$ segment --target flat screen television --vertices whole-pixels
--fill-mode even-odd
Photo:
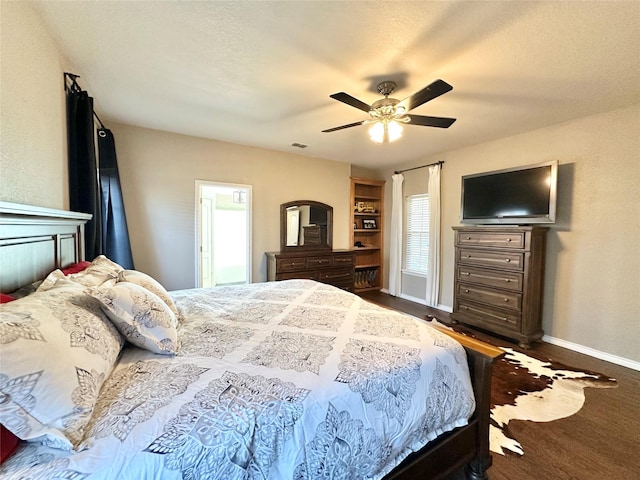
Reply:
[[[486,225],[497,224],[523,225],[534,224],[547,224],[554,223],[556,217],[557,161],[543,163],[462,176],[461,223]]]

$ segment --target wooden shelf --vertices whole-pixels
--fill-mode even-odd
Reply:
[[[360,264],[362,265],[357,265],[355,268],[356,270],[361,269],[365,269],[376,268],[380,266],[379,264]]]
[[[357,200],[379,200],[379,197],[376,195],[359,195],[357,194],[353,197]]]
[[[356,292],[367,292],[374,291],[378,291],[382,288],[377,286],[375,287],[357,288],[356,286],[355,291]]]
[[[350,240],[355,256],[355,292],[376,291],[382,288],[383,278],[382,257],[383,251],[384,189],[385,182],[383,181],[351,177],[351,219]],[[363,222],[368,218],[375,219],[377,229],[362,228]],[[355,247],[355,242],[361,242],[365,247]],[[368,212],[360,211],[364,208],[375,210],[375,212]]]

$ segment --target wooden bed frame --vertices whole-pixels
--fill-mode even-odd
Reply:
[[[0,292],[8,293],[43,278],[54,269],[62,268],[84,259],[83,242],[84,225],[92,216],[88,214],[65,211],[12,203],[0,202]],[[463,469],[468,479],[474,480],[487,479],[487,470],[491,464],[489,449],[489,424],[491,377],[492,364],[505,354],[502,350],[443,328],[444,333],[453,337],[463,345],[467,353],[477,407],[469,424],[442,435],[408,458],[388,475],[384,480],[415,479],[447,479]]]

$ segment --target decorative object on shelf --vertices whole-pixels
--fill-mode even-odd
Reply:
[[[373,288],[377,286],[377,276],[378,268],[368,268],[356,270],[354,280],[354,285],[356,289],[366,289]]]
[[[377,229],[376,219],[363,219],[363,228],[366,229]]]

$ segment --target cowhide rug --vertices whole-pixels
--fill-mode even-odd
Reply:
[[[532,350],[529,355],[517,350],[498,346],[506,352],[505,356],[493,366],[491,397],[490,432],[490,450],[501,455],[510,454],[521,455],[525,454],[521,445],[510,433],[508,425],[511,420],[527,420],[537,422],[548,422],[571,416],[581,409],[585,400],[584,387],[603,388],[617,388],[617,381],[599,373],[573,368],[547,358],[537,358]],[[472,332],[461,326],[451,327],[440,322],[432,316],[427,316],[429,323],[451,329],[462,334],[475,337]]]
[[[502,347],[506,352],[506,356],[494,365],[492,380],[492,403],[490,433],[490,450],[498,454],[512,453],[518,455],[524,455],[522,447],[518,441],[511,436],[508,425],[511,420],[527,420],[537,422],[548,422],[573,415],[581,409],[585,400],[584,387],[607,388],[617,387],[616,380],[594,372],[580,370],[549,360],[542,360],[512,349]]]

